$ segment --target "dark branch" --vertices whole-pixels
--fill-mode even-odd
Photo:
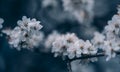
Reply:
[[[94,55],[88,55],[77,58],[73,58],[73,59],[66,58],[66,61],[70,61],[70,62],[75,60],[84,59],[92,58],[97,57],[101,57],[105,56],[104,52],[100,53],[98,53]],[[120,52],[116,52],[117,56],[118,54],[119,56]]]

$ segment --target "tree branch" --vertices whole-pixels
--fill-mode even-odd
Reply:
[[[66,61],[70,61],[71,62],[75,60],[84,59],[92,58],[97,57],[101,57],[105,56],[104,52],[100,53],[98,53],[94,55],[88,55],[77,58],[73,58],[73,59],[66,58]],[[118,54],[119,56],[120,52],[116,52],[117,56]]]

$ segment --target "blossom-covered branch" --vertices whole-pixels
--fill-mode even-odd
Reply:
[[[87,40],[79,39],[75,34],[75,33],[59,34],[57,32],[55,36],[53,33],[53,36],[52,40],[51,41],[49,40],[49,42],[52,42],[51,45],[52,43],[52,48],[51,50],[53,54],[54,52],[55,57],[60,56],[63,58],[69,57],[68,58],[71,60],[85,58],[89,58],[88,60],[91,61],[97,60],[94,58],[90,58],[92,57],[102,56],[106,56],[107,57],[106,60],[107,61],[110,59],[115,57],[117,53],[118,54],[119,54],[120,48],[120,8],[118,8],[118,14],[114,15],[112,19],[113,20],[108,21],[108,25],[106,26],[105,27],[105,28],[102,33],[96,32],[95,31],[94,36],[91,40]],[[100,50],[105,53],[99,53],[99,49]],[[51,36],[47,36],[49,37],[47,38],[50,39],[52,38],[49,38],[50,37],[52,37],[52,35]]]
[[[120,8],[118,8],[118,14],[114,15],[112,19],[113,20],[108,21],[108,24],[105,28],[102,33],[96,32],[95,31],[94,36],[91,40],[87,40],[79,39],[75,33],[60,34],[54,31],[51,35],[49,35],[45,42],[45,46],[48,48],[51,48],[51,52],[55,54],[54,55],[55,57],[60,56],[64,59],[67,57],[69,58],[69,60],[81,59],[86,58],[90,58],[87,60],[92,61],[96,61],[96,58],[98,56],[107,56],[106,61],[108,61],[110,59],[115,57],[117,53],[118,54],[119,54],[120,48]],[[36,19],[32,19],[28,18],[25,16],[23,16],[22,20],[20,20],[17,22],[18,26],[16,26],[13,30],[9,29],[1,31],[4,33],[8,36],[9,40],[9,44],[13,47],[18,49],[19,51],[22,48],[33,49],[35,47],[39,46],[41,41],[43,40],[43,35],[40,31],[40,30],[42,27],[42,25],[40,25],[40,21],[36,21]],[[105,53],[99,53],[99,49],[100,50]],[[94,57],[96,57],[95,58],[91,58]]]

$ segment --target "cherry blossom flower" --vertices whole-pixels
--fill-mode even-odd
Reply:
[[[45,41],[45,47],[47,48],[51,48],[52,46],[52,44],[55,40],[56,39],[60,36],[61,36],[57,31],[53,31],[52,34],[49,35]]]
[[[94,47],[99,48],[101,48],[102,44],[103,45],[105,38],[105,37],[102,33],[96,32],[95,31],[93,39],[90,41],[93,43]]]
[[[70,34],[69,33],[65,35],[62,35],[56,39],[53,43],[52,50],[53,53],[55,53],[55,56],[62,55],[63,55],[63,57],[67,55],[68,55],[69,58],[74,58],[76,49],[76,47],[73,47],[75,42],[78,40],[79,40],[75,34],[74,33]]]

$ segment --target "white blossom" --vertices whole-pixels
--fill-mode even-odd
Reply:
[[[40,32],[40,30],[42,27],[42,25],[40,25],[40,21],[36,21],[36,19],[32,19],[28,18],[25,16],[23,16],[21,21],[20,19],[17,23],[19,25],[17,26],[12,30],[13,29],[8,29],[1,31],[4,33],[8,36],[9,40],[9,44],[13,47],[18,49],[19,50],[22,48],[32,49],[33,48],[39,46],[40,42],[42,41],[44,36],[42,32]]]
[[[51,48],[52,46],[52,44],[55,40],[56,39],[60,36],[61,36],[57,31],[53,31],[53,33],[49,35],[45,41],[45,47],[47,48]]]
[[[4,21],[1,17],[0,20],[0,29],[4,26],[2,25]]]
[[[74,45],[76,46],[76,57],[81,57],[82,52],[84,44],[84,42],[81,38],[78,42],[77,40]]]
[[[83,50],[83,54],[90,55],[96,54],[97,52],[97,48],[96,48],[91,44],[89,40],[87,40],[84,45]]]
[[[69,33],[65,35],[62,35],[56,39],[53,43],[52,50],[53,53],[57,53],[57,54],[65,56],[68,55],[69,58],[74,58],[75,56],[76,47],[74,47],[74,43],[78,40],[79,40],[75,34],[74,33],[70,34]]]
[[[105,38],[105,37],[102,33],[96,32],[95,31],[93,39],[91,41],[96,48],[101,48],[102,44],[103,45]]]
[[[63,4],[64,10],[69,12],[81,23],[90,23],[92,21],[94,14],[93,7],[94,9],[94,0],[62,0]]]

